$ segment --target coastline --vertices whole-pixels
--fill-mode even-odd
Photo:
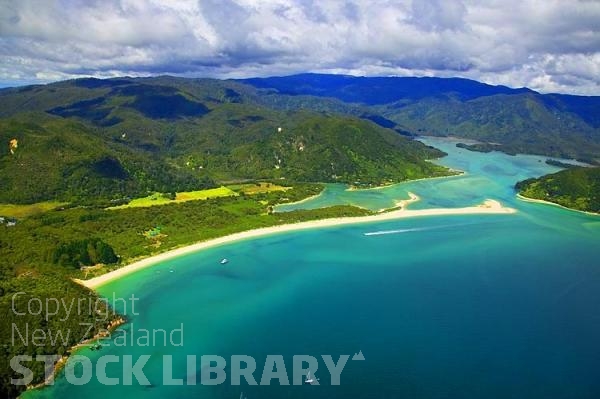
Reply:
[[[275,205],[274,208],[274,209],[281,205],[281,206],[294,205],[300,204],[311,200],[316,198],[322,195],[322,194],[325,190],[325,186],[322,191],[317,194],[312,195],[301,200],[287,203],[283,203]],[[276,209],[275,212],[277,212]]]
[[[511,214],[516,213],[515,209],[503,206],[500,202],[489,199],[478,205],[459,208],[439,208],[416,210],[409,210],[404,208],[410,203],[415,202],[420,198],[409,192],[411,199],[400,201],[398,204],[401,208],[366,216],[333,218],[279,225],[240,232],[174,249],[160,254],[143,259],[96,277],[87,280],[73,279],[78,283],[91,289],[95,289],[114,280],[156,264],[173,258],[192,253],[205,249],[227,244],[238,241],[260,237],[286,232],[337,226],[386,221],[407,218],[429,216],[456,215],[485,214]]]
[[[377,213],[381,214],[382,213],[390,212],[400,210],[406,209],[406,207],[412,203],[416,202],[420,200],[420,197],[415,194],[411,192],[407,192],[407,193],[409,197],[408,199],[400,200],[396,200],[395,202],[395,206],[391,208],[383,208],[378,210]]]
[[[446,168],[455,173],[455,174],[446,175],[444,176],[426,177],[389,184],[374,187],[364,188],[358,188],[355,186],[347,184],[347,186],[344,191],[352,192],[359,191],[371,191],[387,189],[404,184],[427,180],[444,179],[468,175],[467,172],[458,169]],[[277,207],[282,206],[295,205],[305,203],[321,196],[326,189],[326,186],[321,192],[298,201],[279,204],[274,207],[274,212],[277,213]],[[391,208],[378,210],[377,212],[382,212],[391,209],[396,209],[398,206]],[[368,209],[357,205],[353,204],[351,205],[363,209]],[[407,193],[410,195],[413,193]],[[280,212],[286,212],[285,210]],[[403,200],[399,202],[405,201]]]
[[[69,348],[68,353],[61,356],[59,360],[57,360],[53,367],[52,371],[46,380],[37,384],[27,385],[26,391],[40,389],[53,384],[54,381],[59,372],[65,367],[69,357],[81,349],[87,347],[92,343],[106,337],[106,332],[111,333],[118,327],[126,323],[126,319],[123,317],[118,317],[109,323],[105,330],[97,334],[90,338],[80,342],[77,344]]]
[[[525,202],[544,204],[562,208],[563,209],[575,212],[581,213],[592,216],[600,216],[600,213],[597,213],[570,208],[560,204],[545,200],[536,199],[527,197],[519,193],[516,194],[517,198]]]
[[[387,189],[393,187],[409,183],[428,180],[443,179],[451,178],[459,176],[466,176],[467,172],[461,170],[445,167],[450,171],[456,173],[442,176],[426,177],[414,179],[407,180],[400,182],[373,187],[365,188],[359,188],[355,186],[351,185],[344,191],[367,191]]]
[[[418,202],[421,198],[419,196],[411,192],[406,193],[408,194],[409,198],[407,199],[401,200],[397,200],[396,203],[396,208],[401,209],[399,210],[405,209],[412,203]]]

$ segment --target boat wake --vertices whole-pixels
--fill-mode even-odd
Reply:
[[[424,227],[413,228],[390,230],[386,230],[370,232],[362,233],[366,236],[391,235],[389,234],[400,234],[412,232],[427,231],[443,229],[460,226],[471,225],[474,223],[463,223],[461,224],[439,225],[440,226]]]
[[[433,228],[412,228],[408,229],[389,230],[370,232],[364,233],[365,236],[374,236],[383,235],[394,234],[398,234],[417,231],[431,230]]]

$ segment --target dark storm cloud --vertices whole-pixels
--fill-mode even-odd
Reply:
[[[0,0],[0,82],[47,81],[86,75],[101,76],[162,74],[167,73],[191,76],[234,77],[285,74],[308,71],[346,73],[364,75],[405,75],[462,76],[497,84],[528,86],[541,91],[557,91],[584,94],[600,94],[600,1],[473,0],[326,1],[306,0],[187,0],[175,1],[143,0],[63,1]]]

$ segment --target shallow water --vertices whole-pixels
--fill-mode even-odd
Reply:
[[[354,205],[373,210],[394,207],[396,201],[408,198],[407,192],[412,192],[424,198],[421,202],[411,205],[411,209],[439,207],[460,207],[478,204],[488,197],[511,203],[516,202],[514,184],[518,181],[558,171],[561,169],[544,163],[547,157],[522,155],[512,156],[496,152],[486,154],[473,152],[455,147],[456,141],[451,139],[423,138],[423,142],[441,149],[449,155],[435,162],[467,173],[462,175],[435,179],[427,179],[393,185],[388,187],[362,190],[348,190],[348,186],[341,184],[328,184],[322,194],[309,200],[298,203],[277,206],[276,211],[284,212],[299,209],[312,209],[341,204]]]
[[[324,195],[300,206],[353,203],[374,209],[385,207],[413,192],[424,199],[410,208],[471,206],[491,197],[519,210],[514,215],[463,215],[426,217],[288,233],[235,243],[171,260],[102,287],[101,293],[108,297],[138,297],[135,316],[126,308],[131,320],[129,331],[161,328],[170,331],[184,325],[184,347],[108,346],[97,352],[82,351],[94,361],[101,355],[152,355],[143,370],[153,386],[102,386],[96,378],[81,387],[69,384],[63,376],[52,388],[27,393],[26,398],[101,398],[112,397],[177,398],[181,397],[238,398],[243,390],[248,398],[392,398],[600,398],[600,307],[600,218],[541,204],[526,203],[515,198],[514,182],[558,170],[544,163],[545,157],[509,156],[498,153],[482,154],[456,148],[454,142],[442,139],[425,140],[450,154],[439,163],[468,172],[461,176],[412,182],[380,190],[345,192],[343,187],[331,186]],[[186,378],[186,355],[220,355],[227,359],[236,354],[253,356],[258,363],[254,377],[260,381],[266,355],[283,355],[291,381],[292,355],[330,355],[352,354],[362,350],[366,361],[349,361],[341,375],[341,386],[331,386],[326,366],[321,359],[316,374],[322,386],[232,386],[230,379],[218,386],[163,386],[162,354],[174,354],[174,377]],[[108,363],[107,376],[121,377],[122,363]],[[231,261],[224,267],[218,261],[225,257]]]

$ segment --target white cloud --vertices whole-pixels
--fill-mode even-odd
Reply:
[[[377,0],[373,1],[259,0],[185,0],[164,2],[159,0],[59,0],[55,1],[3,0],[3,10],[0,14],[0,81],[11,82],[59,79],[80,76],[148,75],[169,73],[190,76],[214,76],[218,77],[286,74],[310,71],[387,75],[462,76],[510,86],[529,86],[538,90],[600,95],[600,1],[529,0]]]

